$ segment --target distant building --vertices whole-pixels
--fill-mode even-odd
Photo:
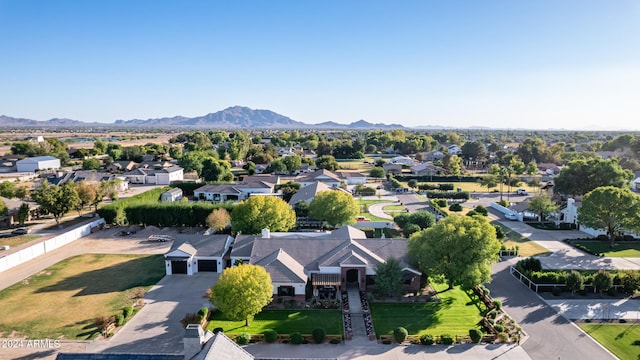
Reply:
[[[174,188],[170,190],[165,192],[161,195],[161,201],[164,202],[173,202],[181,200],[183,196],[183,192],[182,189],[178,188]]]
[[[20,160],[16,162],[16,167],[18,172],[34,172],[39,170],[54,169],[59,169],[61,166],[60,160],[54,157],[50,156],[41,156],[39,157],[35,157],[27,158]]]

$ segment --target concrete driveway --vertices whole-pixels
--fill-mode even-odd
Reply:
[[[188,313],[195,313],[201,308],[210,306],[208,300],[203,297],[205,291],[217,282],[219,274],[202,272],[192,276],[182,275],[176,275],[166,276],[145,295],[144,299],[147,304],[123,327],[109,340],[99,340],[87,345],[87,352],[132,353],[156,353],[177,354],[183,352],[183,343],[184,329],[179,321]]]

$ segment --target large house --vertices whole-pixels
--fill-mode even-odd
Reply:
[[[172,166],[167,168],[157,169],[148,169],[138,168],[132,171],[123,174],[131,184],[146,184],[169,185],[175,182],[183,181],[184,169],[178,166]]]
[[[256,194],[267,195],[274,195],[274,184],[263,181],[254,181],[256,182],[233,184],[212,184],[206,185],[194,190],[194,199],[199,200],[203,200],[216,202],[233,201],[240,201],[245,200],[251,196]]]
[[[298,177],[296,177],[294,181],[301,184],[303,188],[316,182],[322,182],[330,187],[338,187],[343,180],[336,174],[328,170],[324,169],[320,169],[315,172]]]

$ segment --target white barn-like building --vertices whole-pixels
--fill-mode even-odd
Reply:
[[[54,157],[50,156],[42,156],[38,157],[32,157],[23,159],[16,162],[16,168],[17,172],[34,172],[39,170],[54,169],[59,169],[61,166],[60,160]]]

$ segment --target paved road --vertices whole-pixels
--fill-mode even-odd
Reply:
[[[529,336],[528,340],[521,346],[534,360],[565,359],[616,359],[614,356],[583,332],[574,324],[563,317],[510,274],[508,268],[513,262],[505,261],[493,265],[493,281],[488,286],[493,297],[502,300],[505,311],[516,320]]]

